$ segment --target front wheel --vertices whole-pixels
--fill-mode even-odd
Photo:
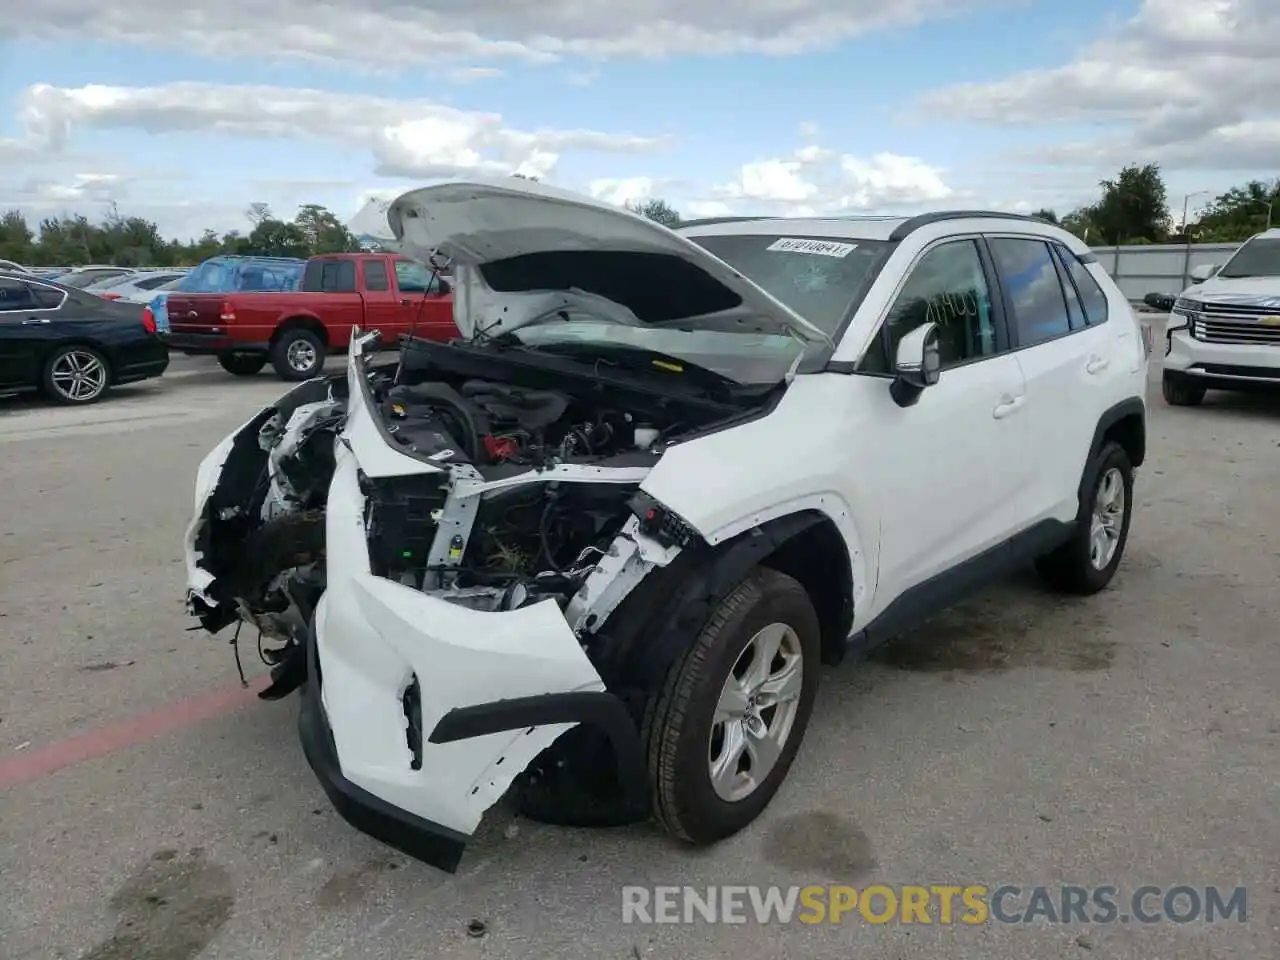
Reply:
[[[294,327],[281,332],[271,350],[271,362],[280,378],[287,381],[299,382],[311,379],[319,375],[325,363],[326,350],[320,338],[310,330],[302,327]]]
[[[1064,545],[1037,560],[1037,570],[1049,586],[1059,591],[1080,595],[1093,594],[1105,588],[1113,577],[1123,555],[1131,522],[1133,502],[1133,469],[1128,455],[1119,444],[1111,441],[1105,443],[1087,466],[1075,532]]]
[[[1175,376],[1165,372],[1162,377],[1162,394],[1167,404],[1177,406],[1199,406],[1203,401],[1206,394],[1206,386],[1202,383],[1198,383],[1185,377]]]
[[[264,355],[248,353],[225,353],[218,356],[218,364],[227,372],[237,376],[253,376],[260,372],[268,361]]]
[[[720,603],[687,653],[673,666],[645,721],[650,779],[655,815],[668,832],[701,846],[733,835],[751,823],[767,806],[785,779],[802,741],[817,693],[820,640],[819,620],[804,588],[793,578],[766,568],[757,568]]]

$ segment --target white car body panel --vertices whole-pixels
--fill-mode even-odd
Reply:
[[[415,673],[422,687],[423,730],[429,731],[454,707],[546,693],[605,689],[557,606],[549,600],[507,613],[476,612],[370,574],[363,519],[363,499],[356,480],[356,458],[348,451],[340,451],[327,515],[328,585],[316,617],[316,644],[323,668],[322,697],[345,778],[400,808],[464,834],[473,833],[481,817],[533,758],[573,725],[559,724],[494,734],[453,743],[425,745],[422,769],[411,771],[399,696]]]
[[[666,254],[694,264],[743,298],[743,307],[722,317],[727,329],[737,329],[745,319],[781,318],[771,324],[774,331],[789,329],[807,340],[830,342],[826,334],[718,258],[680,234],[628,210],[536,182],[509,178],[451,183],[410,191],[384,206],[376,200],[359,213],[349,227],[357,234],[378,237],[404,254],[427,262],[437,251],[454,261],[455,288],[470,291],[455,299],[455,322],[464,338],[472,339],[478,326],[494,335],[512,331],[558,309],[548,292],[510,295],[491,291],[473,268],[491,262],[534,253],[600,250]]]

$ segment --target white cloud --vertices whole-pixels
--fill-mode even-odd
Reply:
[[[954,197],[957,193],[943,180],[943,171],[917,158],[884,153],[865,158],[848,155],[840,157],[823,147],[804,147],[788,157],[754,161],[743,165],[733,180],[713,188],[708,196],[699,198],[687,205],[694,216],[720,216],[735,213],[758,213],[801,217],[857,211],[918,209]]]
[[[347,146],[364,144],[373,156],[377,175],[425,178],[450,176],[465,172],[549,174],[562,152],[577,150],[634,153],[657,147],[662,140],[634,135],[586,130],[518,130],[506,127],[498,114],[463,111],[427,101],[401,101],[378,97],[276,87],[180,83],[157,87],[115,87],[96,85],[68,89],[36,84],[23,94],[20,119],[27,132],[25,140],[12,143],[10,148],[55,153],[64,148],[79,127],[140,129],[149,133],[209,132],[267,139],[325,139]]]
[[[721,6],[670,0],[598,0],[588,3],[552,0],[535,4],[493,0],[461,4],[440,0],[331,0],[321,5],[294,0],[192,0],[177,6],[159,0],[44,0],[5,22],[10,40],[28,36],[75,37],[200,52],[209,57],[248,56],[295,57],[381,68],[422,65],[446,60],[551,62],[570,57],[643,57],[684,54],[701,56],[739,53],[790,54],[831,46],[868,30],[916,22],[990,0],[903,0],[889,5],[875,0],[742,0],[728,17]]]
[[[588,186],[588,191],[592,197],[620,206],[642,203],[654,197],[656,183],[653,178],[642,176],[617,179],[604,178],[591,181]]]
[[[820,127],[815,123],[811,121],[805,121],[798,125],[798,133],[801,138],[807,140],[815,140],[820,134]]]
[[[493,79],[503,76],[504,71],[498,68],[490,67],[471,66],[450,68],[445,74],[446,79],[453,83],[462,84],[470,83],[486,79]]]
[[[1144,0],[1137,14],[1113,34],[1099,38],[1064,66],[1024,72],[994,83],[957,85],[927,94],[922,105],[936,116],[1010,125],[1071,123],[1096,125],[1100,135],[1083,141],[1037,149],[1031,157],[1042,162],[1105,167],[1141,160],[1157,160],[1167,169],[1253,170],[1275,166],[1280,153],[1280,56],[1280,3],[1270,0]]]

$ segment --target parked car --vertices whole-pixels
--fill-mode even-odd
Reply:
[[[526,815],[564,823],[618,823],[652,814],[672,835],[702,845],[736,833],[763,812],[795,761],[817,694],[821,666],[874,647],[1012,569],[1033,561],[1049,588],[1094,595],[1111,583],[1125,549],[1146,442],[1145,389],[1149,360],[1132,307],[1083,242],[1056,226],[1006,213],[942,212],[901,219],[711,220],[673,231],[627,211],[540,184],[481,180],[412,190],[391,203],[387,220],[403,253],[425,259],[434,248],[455,261],[457,341],[404,340],[397,363],[373,364],[377,333],[354,335],[346,373],[300,384],[217,445],[200,466],[185,547],[190,611],[213,633],[242,619],[268,636],[274,699],[300,687],[303,750],[336,809],[357,828],[450,871],[485,811],[514,784]]]
[[[1176,298],[1166,328],[1166,345],[1162,377],[1163,396],[1170,405],[1189,406],[1200,405],[1209,389],[1235,391],[1280,388],[1280,228],[1258,234],[1243,243],[1225,264],[1200,266],[1191,272],[1192,284]]]
[[[91,265],[74,269],[53,278],[61,285],[76,288],[83,289],[104,279],[127,277],[137,272],[131,268]]]
[[[32,272],[29,268],[10,260],[0,259],[0,272],[9,273],[31,274]]]
[[[86,288],[86,292],[111,300],[122,300],[126,302],[148,304],[153,300],[157,292],[167,284],[179,281],[188,276],[189,270],[151,270],[138,272],[124,278],[114,278],[98,282]]]
[[[362,253],[317,255],[306,262],[300,290],[275,293],[194,294],[182,289],[168,295],[166,342],[173,348],[189,354],[216,356],[224,369],[238,376],[256,375],[269,361],[282,380],[301,381],[318,375],[328,354],[345,350],[354,328],[378,328],[393,345],[397,337],[414,332],[431,339],[448,339],[456,336],[448,285],[423,264],[399,255]]]
[[[151,320],[140,305],[112,302],[61,284],[20,274],[0,274],[0,393],[36,389],[63,404],[88,404],[99,400],[111,387],[162,375],[168,364],[168,353]]]
[[[298,289],[306,260],[295,258],[220,255],[204,261],[175,285],[168,285],[149,302],[156,323],[162,334],[168,332],[168,295],[175,290],[191,293],[227,293],[245,290],[256,291],[278,291]]]

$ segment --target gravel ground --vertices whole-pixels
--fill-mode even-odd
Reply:
[[[1149,460],[1137,483],[1138,509],[1126,558],[1112,589],[1082,602],[1049,597],[1027,576],[1002,584],[888,647],[872,661],[826,672],[814,720],[788,783],[754,828],[710,850],[688,851],[647,826],[601,832],[548,828],[492,810],[454,877],[412,861],[353,831],[333,813],[305,763],[295,734],[296,701],[228,705],[235,675],[229,648],[201,633],[186,633],[180,548],[195,468],[204,451],[282,389],[270,375],[235,381],[208,365],[180,359],[163,381],[129,388],[88,412],[59,410],[31,400],[0,401],[0,763],[187,698],[214,697],[166,733],[0,789],[0,957],[117,960],[389,958],[831,958],[1272,958],[1280,956],[1280,666],[1276,626],[1280,605],[1280,401],[1217,395],[1199,410],[1168,409],[1152,390]],[[839,925],[626,925],[620,888],[630,884],[831,884],[1116,885],[1123,898],[1142,884],[1249,887],[1246,923],[874,925],[852,916]]]

